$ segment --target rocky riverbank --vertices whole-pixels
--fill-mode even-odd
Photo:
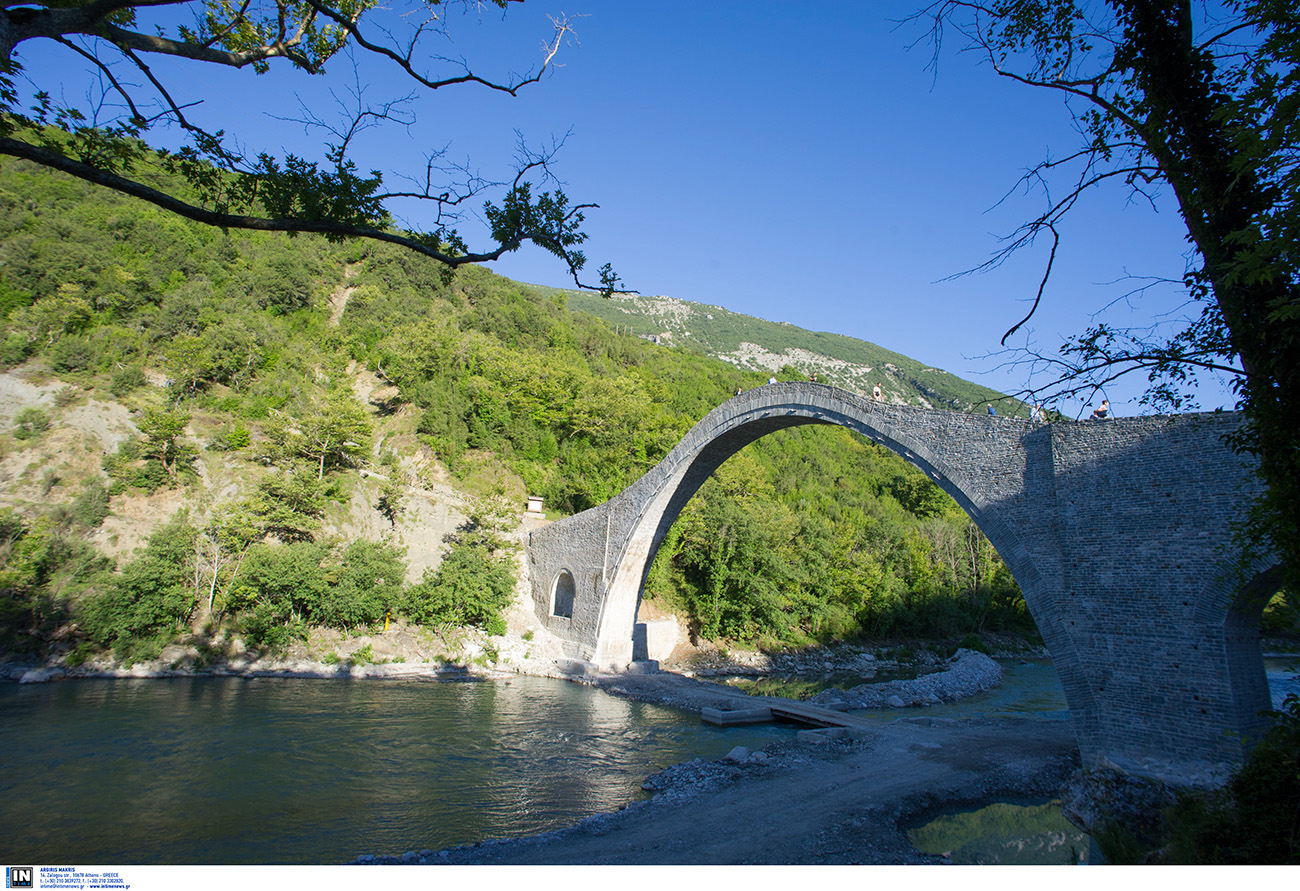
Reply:
[[[498,839],[443,851],[413,850],[400,854],[366,854],[353,861],[360,864],[715,864],[938,863],[944,860],[915,850],[905,828],[927,814],[950,807],[977,807],[998,800],[1047,800],[1055,797],[1078,765],[1077,745],[1069,722],[1031,719],[950,720],[917,716],[842,736],[807,734],[754,751],[739,746],[719,761],[692,760],[648,776],[642,788],[654,796],[613,813],[594,815],[569,828],[523,839]],[[740,708],[768,697],[749,697],[733,687],[669,672],[647,674],[582,676],[575,679],[615,695],[698,712],[705,708]],[[938,671],[907,681],[890,681],[882,706],[898,707],[890,699],[923,704],[933,697],[949,700],[993,686],[1002,678],[999,664],[983,654],[961,649]],[[855,688],[834,695],[867,697]]]
[[[747,697],[745,689],[710,682],[712,678],[775,675],[813,680],[849,676],[860,679],[909,667],[922,673],[917,678],[855,685],[849,690],[830,690],[813,699],[814,704],[837,708],[877,708],[928,704],[970,696],[997,685],[1002,674],[996,662],[983,654],[964,649],[946,659],[927,649],[836,647],[784,654],[702,652],[687,662],[672,664],[674,670],[642,675],[593,675],[560,655],[553,641],[521,636],[491,637],[474,630],[461,631],[454,641],[421,639],[414,630],[395,623],[391,631],[348,638],[331,632],[280,656],[243,651],[237,642],[219,642],[226,651],[214,657],[208,648],[191,643],[170,645],[155,659],[126,665],[105,657],[71,665],[66,659],[42,663],[0,662],[0,679],[26,684],[81,678],[126,679],[193,677],[274,677],[332,679],[436,678],[472,674],[495,678],[515,674],[563,678],[600,686],[612,693],[694,711]],[[436,651],[455,653],[434,658]]]

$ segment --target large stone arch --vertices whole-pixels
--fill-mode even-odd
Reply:
[[[1261,727],[1254,713],[1267,706],[1262,661],[1232,604],[1252,572],[1225,559],[1232,526],[1257,486],[1251,466],[1225,446],[1222,436],[1240,423],[1232,413],[1113,420],[1100,423],[1036,425],[1020,419],[892,406],[820,384],[784,383],[756,388],[722,404],[699,422],[659,465],[607,503],[532,533],[529,551],[538,618],[565,641],[570,657],[605,669],[629,665],[637,606],[651,560],[672,523],[701,484],[733,453],[770,432],[804,424],[835,424],[852,429],[897,453],[925,472],[962,506],[998,550],[1019,584],[1063,683],[1085,760],[1159,775],[1171,764],[1211,774],[1240,757],[1245,739]],[[572,574],[576,596],[570,618],[547,614],[550,592],[561,569]],[[1186,673],[1184,650],[1214,663],[1200,667],[1194,684],[1164,673]]]

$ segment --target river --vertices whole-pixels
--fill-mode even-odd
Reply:
[[[786,724],[720,728],[703,723],[693,714],[613,697],[585,686],[551,679],[521,677],[500,681],[236,679],[84,680],[35,685],[0,684],[0,814],[9,861],[47,864],[340,863],[362,854],[441,848],[490,838],[536,834],[642,799],[642,779],[664,767],[697,757],[719,759],[737,744],[757,748],[796,733]],[[1010,662],[1000,688],[961,703],[874,713],[881,720],[920,713],[952,717],[1033,712],[1061,721],[1069,717],[1050,662]],[[1270,683],[1291,683],[1283,663],[1270,662]]]
[[[716,728],[687,712],[619,699],[584,686],[552,679],[522,677],[501,681],[234,679],[84,680],[35,685],[0,684],[0,818],[8,860],[49,864],[340,863],[365,853],[441,847],[555,829],[642,798],[641,781],[663,767],[697,757],[720,759],[736,744],[758,748],[796,732],[786,725]]]

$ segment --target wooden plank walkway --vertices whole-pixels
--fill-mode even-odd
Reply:
[[[794,700],[783,699],[775,697],[749,697],[743,700],[733,700],[731,708],[703,708],[700,714],[705,722],[722,726],[727,726],[785,720],[816,727],[857,729],[866,730],[878,728],[878,724],[864,718]]]

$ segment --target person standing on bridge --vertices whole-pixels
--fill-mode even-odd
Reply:
[[[1030,419],[1032,423],[1042,423],[1044,419],[1042,408],[1040,403],[1034,403],[1031,408],[1030,413]]]

